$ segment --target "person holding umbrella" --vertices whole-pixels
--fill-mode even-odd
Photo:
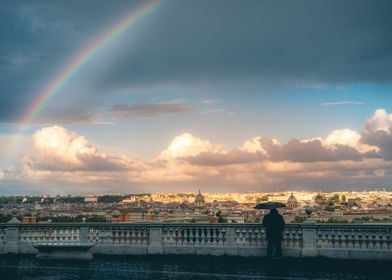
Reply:
[[[285,224],[283,217],[279,214],[276,208],[281,207],[285,207],[285,205],[281,203],[274,203],[268,202],[270,203],[264,203],[256,205],[255,209],[270,209],[270,213],[264,216],[262,223],[266,230],[266,237],[268,242],[267,253],[267,257],[271,258],[274,257],[282,257],[282,248],[281,243],[283,239],[283,232]]]

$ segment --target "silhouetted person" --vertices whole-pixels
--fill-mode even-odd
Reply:
[[[265,215],[263,219],[263,225],[266,229],[266,237],[268,242],[267,253],[267,257],[277,256],[278,257],[282,256],[282,249],[281,242],[283,239],[283,233],[282,235],[284,229],[285,223],[282,216],[278,212],[276,209],[271,209],[269,214]]]

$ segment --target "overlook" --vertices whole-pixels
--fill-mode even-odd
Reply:
[[[131,278],[158,279],[391,279],[387,272],[392,260],[392,31],[392,0],[206,0],[34,0],[0,0],[0,279],[10,280],[127,279]]]

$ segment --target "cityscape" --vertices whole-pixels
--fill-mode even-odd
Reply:
[[[169,280],[229,279],[314,280],[354,279],[391,280],[392,239],[392,0],[208,0],[0,0],[0,278],[8,280],[88,280],[165,279]]]
[[[253,209],[256,204],[270,201],[283,203],[286,207],[278,209],[286,223],[300,223],[305,221],[309,218],[304,209],[308,208],[312,210],[311,218],[315,221],[324,223],[385,223],[392,222],[392,191],[381,190],[356,192],[352,191],[330,193],[297,191],[292,192],[250,193],[201,193],[164,193],[121,195],[98,195],[78,196],[74,195],[62,196],[6,196],[0,197],[0,215],[2,222],[6,222],[13,217],[18,217],[21,222],[26,224],[56,222],[100,222],[123,223],[157,222],[202,223],[261,223],[263,216],[270,211]]]

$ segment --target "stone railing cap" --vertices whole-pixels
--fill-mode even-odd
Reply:
[[[11,224],[19,224],[22,222],[18,220],[18,219],[14,217],[6,223]]]

